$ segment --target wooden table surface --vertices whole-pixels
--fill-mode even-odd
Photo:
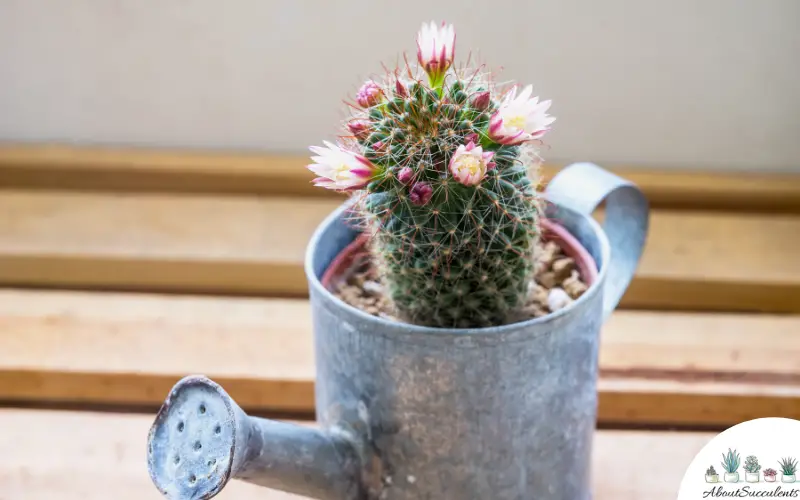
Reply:
[[[203,373],[219,381],[247,411],[310,420],[313,416],[314,363],[302,257],[310,232],[343,198],[310,188],[306,158],[7,144],[0,146],[0,410],[0,499],[159,499],[148,477],[145,460],[146,433],[170,386],[187,373]],[[653,204],[650,238],[634,282],[601,335],[599,427],[595,446],[593,475],[597,500],[675,499],[680,480],[694,454],[719,431],[744,420],[770,416],[800,418],[800,266],[795,250],[800,242],[800,176],[659,171],[622,167],[612,169],[638,182]],[[293,497],[236,482],[217,498],[279,500]],[[545,168],[548,179],[558,166]]]

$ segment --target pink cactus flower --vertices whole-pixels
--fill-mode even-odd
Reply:
[[[371,107],[383,101],[383,93],[381,88],[378,84],[371,80],[367,80],[358,91],[356,95],[356,99],[359,105],[365,108]]]
[[[531,98],[532,86],[528,84],[517,97],[516,92],[516,87],[508,94],[490,120],[488,131],[489,138],[497,143],[507,145],[516,145],[542,137],[550,129],[549,125],[556,120],[546,113],[551,104],[550,100],[540,102],[538,97]]]
[[[455,152],[450,160],[449,169],[456,180],[462,184],[469,186],[473,186],[479,184],[483,179],[488,171],[494,168],[495,164],[491,161],[494,155],[494,152],[484,152],[481,146],[476,146],[474,142],[470,141],[467,145],[460,145]]]
[[[424,182],[417,183],[411,188],[409,196],[410,199],[413,204],[420,206],[427,204],[430,200],[432,196],[432,189],[430,185]]]
[[[356,138],[363,139],[369,136],[371,129],[371,123],[366,120],[355,120],[348,123],[347,126],[349,130]]]
[[[438,27],[432,22],[428,24],[423,24],[417,36],[417,55],[419,64],[423,67],[429,76],[432,85],[437,86],[441,84],[445,74],[453,62],[456,36],[453,26],[443,23]]]
[[[361,155],[346,150],[337,145],[324,141],[325,148],[313,146],[309,149],[317,155],[310,158],[316,163],[307,166],[307,168],[319,176],[313,180],[314,184],[331,190],[348,191],[363,188],[380,172],[379,168]]]
[[[403,184],[407,185],[411,180],[413,176],[413,170],[409,167],[404,167],[397,173],[397,179]]]

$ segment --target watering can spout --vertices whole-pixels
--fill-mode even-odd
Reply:
[[[266,487],[322,500],[353,500],[360,497],[359,482],[360,459],[348,435],[330,433],[316,428],[248,416],[219,385],[203,376],[187,376],[176,384],[161,407],[148,435],[148,467],[152,481],[165,497],[177,500],[209,500],[222,490],[231,478],[238,479]]]

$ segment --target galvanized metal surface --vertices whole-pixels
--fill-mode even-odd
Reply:
[[[234,477],[267,487],[325,500],[358,498],[360,489],[360,460],[353,449],[351,436],[338,436],[318,429],[247,416],[221,387],[204,376],[191,375],[182,379],[172,390],[157,416],[148,438],[148,466],[152,481],[166,498],[189,499],[211,498]]]
[[[549,215],[563,225],[585,246],[600,268],[598,279],[582,297],[563,310],[541,318],[499,327],[470,330],[425,328],[381,320],[342,303],[322,287],[318,280],[328,265],[356,235],[342,220],[343,206],[322,224],[310,243],[306,261],[312,308],[317,370],[316,393],[318,431],[246,417],[221,389],[212,391],[230,411],[231,429],[246,429],[230,436],[261,434],[261,439],[229,440],[233,456],[249,456],[268,466],[238,468],[232,458],[231,476],[321,499],[454,500],[584,500],[590,498],[590,462],[597,407],[596,384],[600,326],[616,305],[635,271],[647,231],[648,207],[645,198],[635,187],[592,164],[577,164],[565,170],[551,182],[546,195],[554,204]],[[168,472],[168,457],[186,446],[163,428],[177,424],[169,410],[162,410],[151,434],[151,473],[162,492],[176,492],[172,499],[211,498],[228,479],[213,476],[214,488],[192,492],[177,483],[188,481],[186,472]],[[596,222],[588,214],[605,198],[606,208],[605,228],[612,245]],[[187,420],[202,418],[189,410],[175,414]],[[193,397],[170,397],[195,404]],[[354,459],[360,466],[355,480],[353,476]]]

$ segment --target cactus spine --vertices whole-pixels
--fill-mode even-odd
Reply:
[[[450,26],[437,27],[424,25],[418,40],[418,68],[390,71],[380,82],[368,81],[359,92],[353,119],[347,125],[348,132],[331,151],[312,150],[321,154],[309,168],[320,175],[316,183],[329,188],[356,192],[355,216],[371,237],[370,249],[399,317],[409,323],[438,327],[485,327],[503,324],[525,303],[534,268],[541,207],[531,167],[539,163],[537,144],[553,119],[545,113],[550,104],[530,97],[530,86],[517,96],[515,87],[502,96],[488,77],[476,69],[452,67],[454,35]],[[330,158],[344,154],[338,163]],[[428,78],[417,76],[422,68]]]

